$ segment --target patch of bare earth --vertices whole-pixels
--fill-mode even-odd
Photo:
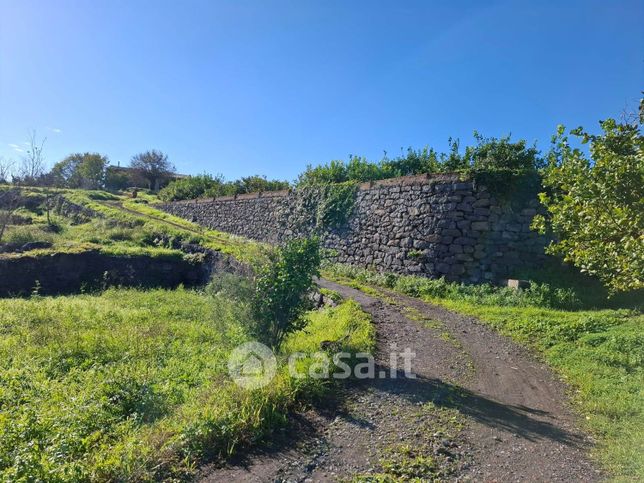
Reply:
[[[593,481],[602,479],[602,474],[592,466],[587,455],[591,442],[575,425],[575,416],[567,405],[566,386],[528,351],[471,318],[414,299],[391,294],[375,298],[354,289],[323,280],[319,284],[358,301],[373,318],[377,333],[376,374],[382,371],[390,375],[390,349],[401,351],[408,347],[416,354],[413,363],[414,379],[399,376],[353,382],[341,390],[339,406],[324,410],[312,410],[296,416],[290,428],[276,434],[269,445],[243,454],[223,467],[207,467],[202,470],[201,479],[208,482],[231,481],[313,481],[372,480],[379,476],[388,480],[517,481]]]

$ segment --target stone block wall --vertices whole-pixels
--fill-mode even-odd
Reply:
[[[545,257],[543,249],[548,240],[530,230],[529,225],[538,205],[536,199],[519,206],[498,199],[485,188],[470,180],[462,180],[456,175],[402,177],[359,185],[352,213],[343,225],[324,230],[321,237],[324,246],[337,262],[385,271],[445,278],[454,281],[472,282],[493,281],[512,276],[522,266],[539,264]],[[269,243],[279,243],[293,237],[310,235],[316,229],[309,198],[296,190],[213,199],[167,203],[160,206],[165,211],[214,229]]]

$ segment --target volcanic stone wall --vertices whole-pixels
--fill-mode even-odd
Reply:
[[[345,223],[322,231],[323,245],[337,262],[385,271],[445,278],[449,280],[468,282],[494,281],[514,275],[520,267],[539,264],[544,258],[543,249],[548,240],[530,230],[529,226],[537,208],[536,199],[520,204],[499,200],[484,187],[470,180],[463,181],[456,175],[404,177],[359,185],[352,212]],[[310,206],[311,198],[302,191],[282,191],[194,201],[166,203],[160,207],[168,212],[210,228],[270,243],[279,243],[294,237],[310,235],[316,229],[315,208]]]

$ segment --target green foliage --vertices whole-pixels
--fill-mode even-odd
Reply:
[[[54,185],[59,187],[92,189],[99,189],[105,186],[105,178],[108,161],[106,157],[96,153],[75,153],[68,156],[63,160],[55,164],[50,173]]]
[[[47,230],[47,225],[38,224],[40,225],[15,226],[7,230],[5,237],[1,240],[5,243],[19,246],[31,242],[53,242],[56,236]]]
[[[159,198],[164,201],[171,201],[191,199],[202,197],[232,196],[239,194],[273,191],[288,189],[290,185],[287,181],[269,180],[261,176],[256,176],[244,177],[238,180],[230,182],[225,182],[222,176],[213,177],[205,174],[198,176],[192,176],[171,182],[159,192]]]
[[[592,135],[579,128],[570,132],[585,144],[590,144],[590,160],[581,149],[571,147],[561,125],[553,141],[553,148],[544,171],[543,182],[548,191],[540,193],[540,200],[547,210],[548,217],[537,216],[532,225],[543,232],[552,231],[557,239],[548,248],[549,253],[560,255],[583,271],[599,277],[612,292],[626,291],[644,288],[644,153],[644,138],[641,133],[640,124],[620,124],[610,119],[601,123],[602,135]]]
[[[409,148],[406,156],[390,159],[386,156],[378,163],[371,162],[362,157],[351,156],[347,163],[337,160],[332,161],[327,164],[314,167],[309,165],[303,173],[299,175],[297,186],[304,187],[322,185],[331,183],[358,182],[365,182],[401,176],[428,173],[436,173],[442,171],[439,158],[435,151],[426,147],[417,151]]]
[[[463,156],[464,172],[468,174],[498,196],[505,198],[512,198],[516,197],[529,198],[535,198],[541,185],[538,170],[544,165],[535,146],[529,147],[524,139],[514,143],[510,141],[510,136],[499,138],[486,138],[475,132],[476,145],[467,147]]]
[[[314,285],[313,277],[319,275],[320,256],[318,239],[299,239],[291,241],[271,254],[269,262],[260,269],[255,281],[253,301],[254,324],[253,331],[255,335],[272,347],[278,348],[287,335],[302,328],[306,321],[301,317],[308,305],[308,296]]]
[[[256,176],[243,177],[240,179],[232,182],[226,183],[222,191],[222,194],[230,195],[251,193],[277,191],[289,189],[290,185],[287,181],[273,180],[267,180],[265,176]]]
[[[505,195],[515,192],[527,191],[534,194],[539,185],[538,170],[543,164],[535,147],[529,147],[524,139],[512,143],[509,136],[498,138],[486,138],[475,132],[476,145],[466,147],[462,155],[459,151],[459,142],[450,139],[450,152],[440,154],[427,147],[421,150],[408,149],[406,154],[392,159],[385,155],[381,161],[374,163],[360,157],[351,156],[348,162],[332,161],[328,164],[315,167],[309,166],[298,178],[297,187],[317,186],[332,183],[355,182],[364,182],[410,175],[457,172],[473,177],[497,194]]]
[[[342,226],[347,221],[353,210],[357,193],[357,185],[353,182],[346,182],[334,184],[325,184],[312,187],[306,189],[304,196],[309,195],[313,196],[313,206],[315,206],[315,223],[316,229],[321,230]]]
[[[500,306],[521,307],[537,307],[578,309],[582,307],[582,303],[577,293],[569,288],[554,287],[546,283],[532,283],[528,289],[514,289],[506,287],[499,287],[489,284],[469,285],[453,282],[448,282],[443,279],[431,279],[423,277],[402,275],[390,273],[380,273],[346,265],[336,264],[325,268],[324,272],[326,276],[358,281],[363,283],[390,288],[405,294],[416,297],[433,297],[464,301],[475,304]]]
[[[278,374],[269,386],[253,391],[241,390],[225,375],[229,350],[250,339],[244,325],[248,309],[223,295],[207,294],[180,289],[174,291],[156,290],[150,291],[111,289],[98,296],[40,297],[0,300],[0,481],[176,481],[193,478],[197,466],[209,459],[228,456],[241,445],[259,440],[285,421],[288,413],[298,401],[324,396],[330,390],[329,382],[307,378],[291,378],[283,360],[289,353],[281,354]],[[283,343],[289,351],[314,351],[325,337],[348,337],[342,349],[364,351],[372,349],[374,338],[369,319],[354,302],[347,302],[333,309],[307,314],[307,331],[294,334]],[[299,361],[305,366],[312,363],[310,358]]]
[[[220,177],[213,177],[207,174],[196,176],[190,176],[185,178],[172,181],[165,187],[158,192],[158,198],[164,201],[171,201],[191,199],[195,199],[201,197],[206,193],[210,192],[219,188],[223,185],[223,179]]]
[[[123,190],[132,185],[132,181],[129,176],[118,168],[112,167],[106,167],[105,184],[105,188],[109,190],[116,191]]]
[[[133,156],[130,162],[130,167],[142,177],[147,183],[149,189],[158,191],[160,184],[169,179],[172,173],[176,171],[174,166],[168,159],[167,155],[157,150],[151,150]]]

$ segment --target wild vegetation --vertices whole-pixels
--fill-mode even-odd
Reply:
[[[320,258],[319,243],[318,239],[303,239],[290,241],[281,249],[270,254],[270,261],[260,268],[254,280],[254,289],[252,305],[255,323],[253,329],[254,335],[272,347],[279,348],[286,336],[305,327],[306,323],[302,315],[307,306],[307,298],[315,286],[314,277],[319,275]]]
[[[191,176],[178,180],[173,181],[159,192],[159,198],[164,201],[173,201],[199,198],[204,197],[232,196],[241,194],[283,190],[291,188],[287,181],[269,180],[262,176],[255,176],[243,177],[238,180],[226,182],[222,176],[213,177],[207,174],[196,176]]]
[[[590,158],[580,148],[572,148],[562,126],[553,141],[554,147],[550,154],[548,165],[543,171],[543,183],[546,189],[539,197],[548,215],[535,217],[534,226],[543,232],[550,231],[557,237],[548,249],[549,253],[561,256],[584,271],[597,276],[614,292],[641,289],[644,285],[644,139],[641,132],[642,115],[637,123],[620,123],[610,119],[601,123],[602,133],[598,135],[589,134],[580,127],[570,132],[590,147]]]
[[[3,389],[0,395],[0,478],[5,481],[31,480],[54,481],[131,481],[190,477],[197,464],[217,456],[226,456],[286,422],[286,413],[295,405],[324,396],[330,388],[328,381],[291,378],[282,363],[290,351],[316,351],[322,339],[347,337],[343,346],[352,351],[371,350],[374,336],[368,319],[353,302],[305,315],[308,329],[286,336],[276,379],[267,387],[253,391],[242,390],[224,375],[230,349],[252,337],[247,324],[248,307],[212,290],[147,291],[112,289],[100,294],[63,297],[0,300],[0,377]],[[312,361],[301,359],[304,368]]]
[[[449,153],[438,153],[433,149],[426,147],[420,150],[408,149],[406,154],[391,159],[386,155],[378,162],[371,162],[362,157],[350,157],[349,162],[333,161],[327,164],[314,167],[310,166],[298,177],[297,187],[313,186],[331,183],[356,182],[365,182],[410,175],[427,174],[452,173],[456,172],[475,177],[499,192],[515,187],[518,180],[527,177],[533,177],[544,164],[535,146],[528,146],[525,140],[512,142],[510,136],[499,138],[487,138],[475,132],[476,145],[466,147],[464,151],[460,152],[459,142],[450,140],[451,149]]]

